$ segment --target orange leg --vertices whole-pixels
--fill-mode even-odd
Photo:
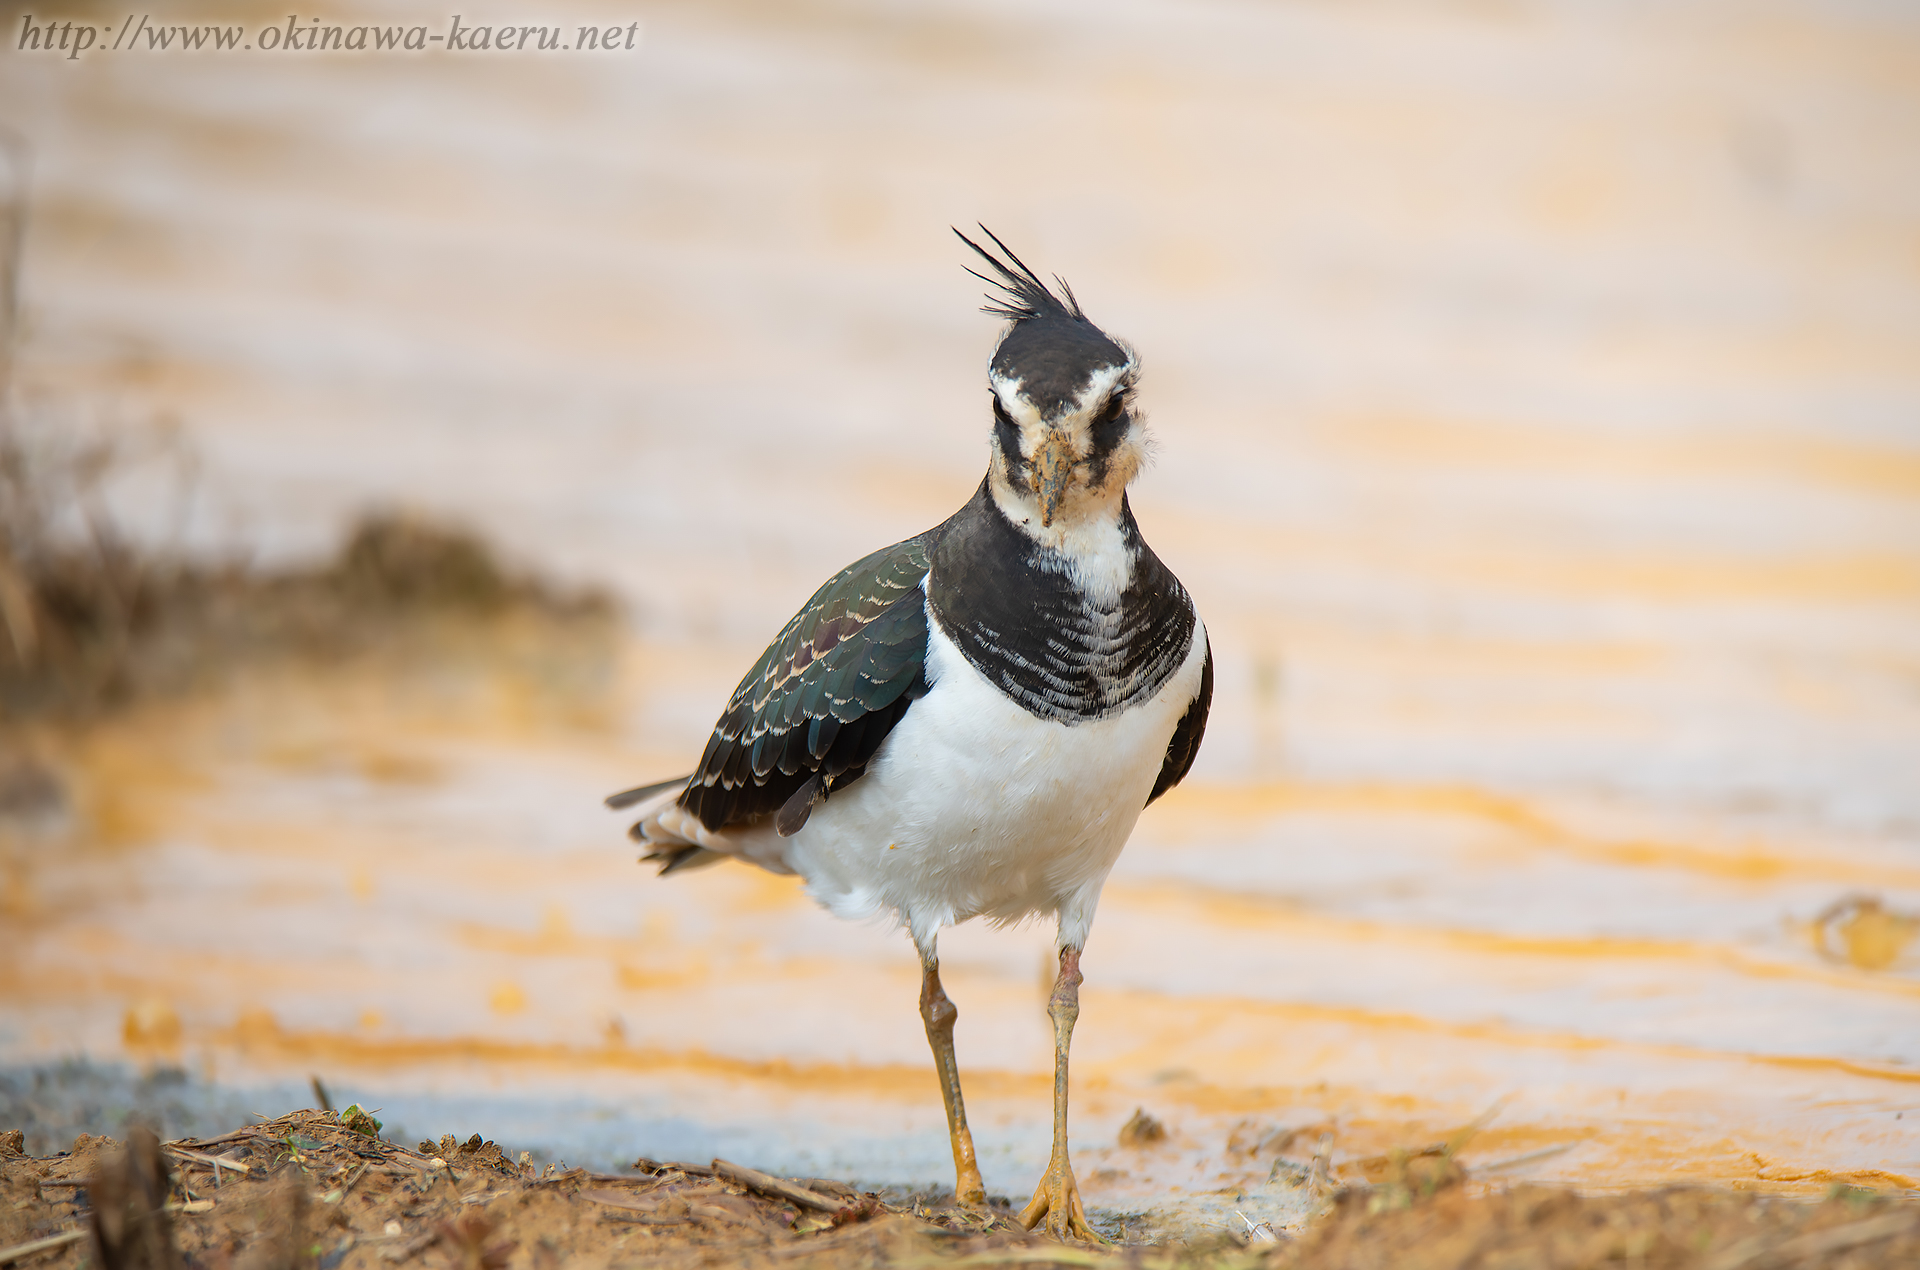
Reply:
[[[1020,1220],[1029,1230],[1044,1221],[1046,1231],[1058,1238],[1072,1238],[1095,1243],[1107,1243],[1089,1225],[1070,1164],[1067,1127],[1068,1091],[1068,1059],[1072,1031],[1078,1015],[1078,989],[1083,979],[1079,969],[1080,949],[1060,948],[1060,971],[1047,1009],[1054,1026],[1056,1050],[1053,1144],[1049,1166]]]
[[[920,1008],[941,1084],[956,1171],[955,1197],[958,1204],[984,1209],[986,1197],[965,1112],[953,1043],[953,1029],[958,1010],[946,995],[939,979],[937,958],[923,958],[923,983],[920,1000]]]

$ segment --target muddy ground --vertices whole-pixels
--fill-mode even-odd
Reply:
[[[641,1159],[617,1174],[513,1160],[480,1134],[409,1147],[378,1137],[373,1120],[351,1106],[340,1113],[305,1109],[217,1136],[161,1142],[137,1128],[126,1142],[82,1134],[67,1152],[45,1157],[24,1155],[20,1131],[0,1132],[0,1264],[47,1270],[88,1265],[382,1270],[399,1265],[507,1270],[554,1266],[950,1266],[1488,1267],[1624,1267],[1759,1270],[1764,1267],[1887,1267],[1920,1265],[1920,1202],[1850,1187],[1817,1203],[1693,1188],[1590,1197],[1540,1186],[1488,1191],[1441,1154],[1395,1159],[1379,1181],[1326,1184],[1320,1215],[1296,1238],[1263,1230],[1195,1245],[1062,1245],[1022,1230],[1003,1206],[981,1213],[953,1208],[936,1195],[861,1191],[834,1179],[774,1177],[727,1162],[679,1163]]]

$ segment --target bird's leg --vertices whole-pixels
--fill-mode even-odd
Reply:
[[[1069,1159],[1067,1127],[1068,1091],[1068,1061],[1072,1031],[1078,1015],[1078,989],[1083,979],[1079,967],[1080,950],[1066,945],[1059,950],[1060,970],[1047,1009],[1054,1026],[1056,1055],[1054,1098],[1053,1146],[1049,1166],[1033,1197],[1019,1219],[1030,1230],[1044,1220],[1047,1233],[1097,1243],[1107,1243],[1088,1223]]]
[[[958,1011],[945,993],[939,977],[937,957],[923,956],[923,984],[920,999],[920,1008],[941,1084],[956,1172],[955,1196],[958,1204],[982,1209],[987,1201],[965,1112],[953,1042],[953,1030]]]

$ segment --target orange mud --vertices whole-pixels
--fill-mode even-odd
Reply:
[[[856,1143],[861,1124],[914,1125],[938,1178],[938,1098],[914,1011],[915,965],[897,935],[832,922],[790,881],[731,866],[661,882],[636,869],[593,796],[664,762],[628,753],[617,732],[555,702],[533,709],[539,685],[477,663],[424,686],[403,661],[327,672],[257,668],[217,696],[156,703],[81,735],[42,741],[74,773],[76,836],[57,853],[22,839],[11,849],[9,955],[0,974],[22,1058],[81,1037],[92,1054],[185,1065],[227,1079],[304,1078],[441,1089],[570,1088],[618,1103],[640,1090],[688,1116],[746,1106],[768,1126],[802,1106]],[[1739,1028],[1657,1035],[1586,1020],[1549,992],[1521,1018],[1481,1014],[1482,985],[1617,982],[1623,992],[1766,991],[1774,983],[1873,1017],[1910,1011],[1914,981],[1822,956],[1804,927],[1769,942],[1478,929],[1326,909],[1283,894],[1225,891],[1178,873],[1211,843],[1323,823],[1481,841],[1454,864],[1493,877],[1521,853],[1591,869],[1681,877],[1740,893],[1804,884],[1820,848],[1783,841],[1615,850],[1580,803],[1555,811],[1489,792],[1293,782],[1261,787],[1197,784],[1154,810],[1108,891],[1089,966],[1074,1064],[1076,1144],[1091,1202],[1124,1208],[1161,1196],[1264,1184],[1275,1156],[1235,1160],[1223,1145],[1245,1122],[1326,1127],[1336,1179],[1355,1161],[1454,1130],[1497,1102],[1502,1109],[1462,1158],[1475,1168],[1559,1146],[1512,1175],[1609,1189],[1685,1180],[1815,1196],[1832,1183],[1920,1187],[1900,1109],[1917,1105],[1913,1067],[1801,1043],[1742,1045]],[[1018,1189],[1024,1155],[1043,1150],[1049,1062],[1042,1011],[1045,933],[958,930],[942,946],[975,1122],[1012,1134],[995,1186]],[[1173,1127],[1164,1150],[1126,1151],[1113,1135],[1138,1106]],[[1285,958],[1341,967],[1316,996],[1288,997]],[[660,648],[637,651],[622,673],[629,693],[675,662]],[[1851,882],[1897,882],[1871,854],[1836,860]],[[548,823],[562,809],[566,828],[529,853],[512,825]],[[1170,939],[1179,957],[1142,962],[1134,954]]]

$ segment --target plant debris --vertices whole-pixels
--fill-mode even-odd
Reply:
[[[342,1125],[352,1132],[371,1138],[377,1138],[384,1124],[356,1104],[352,1104],[339,1113]]]
[[[22,1134],[0,1131],[0,1266],[76,1270],[82,1267],[299,1267],[303,1270],[541,1270],[561,1266],[896,1267],[900,1270],[1059,1266],[1130,1270],[1362,1270],[1483,1270],[1514,1265],[1559,1270],[1630,1266],[1643,1270],[1785,1270],[1789,1267],[1875,1268],[1920,1264],[1920,1206],[1910,1198],[1839,1186],[1821,1203],[1734,1192],[1684,1188],[1595,1198],[1536,1186],[1489,1192],[1468,1185],[1445,1145],[1386,1156],[1382,1183],[1343,1188],[1306,1232],[1294,1238],[1261,1224],[1188,1245],[1066,1246],[1020,1229],[1004,1205],[980,1213],[913,1196],[891,1197],[822,1178],[783,1178],[719,1159],[705,1165],[640,1159],[630,1172],[611,1174],[517,1162],[480,1134],[407,1148],[351,1128],[344,1114],[308,1109],[211,1138],[161,1142],[141,1128],[125,1144],[81,1134],[69,1152],[41,1159],[21,1154]]]
[[[406,1263],[473,1270],[659,1259],[691,1265],[734,1255],[805,1267],[813,1252],[836,1262],[843,1252],[893,1261],[927,1254],[958,1239],[973,1249],[1037,1243],[1006,1214],[893,1203],[827,1179],[785,1179],[721,1160],[705,1165],[642,1162],[633,1173],[610,1174],[518,1163],[480,1134],[407,1148],[361,1132],[342,1114],[308,1109],[212,1138],[159,1143],[148,1130],[134,1129],[131,1147],[83,1134],[68,1152],[44,1159],[0,1151],[0,1266],[16,1259],[39,1270],[82,1266],[297,1266],[377,1270]],[[0,1133],[0,1146],[18,1148],[23,1136]],[[143,1251],[129,1258],[112,1250],[136,1245]]]
[[[1355,1270],[1376,1267],[1415,1270],[1523,1266],[1531,1270],[1582,1270],[1628,1265],[1639,1270],[1784,1270],[1789,1267],[1847,1267],[1851,1270],[1920,1265],[1920,1203],[1842,1187],[1821,1203],[1699,1188],[1681,1188],[1597,1197],[1533,1185],[1478,1195],[1453,1185],[1403,1204],[1380,1206],[1374,1187],[1342,1192],[1332,1210],[1299,1239],[1275,1252],[1274,1270]]]

